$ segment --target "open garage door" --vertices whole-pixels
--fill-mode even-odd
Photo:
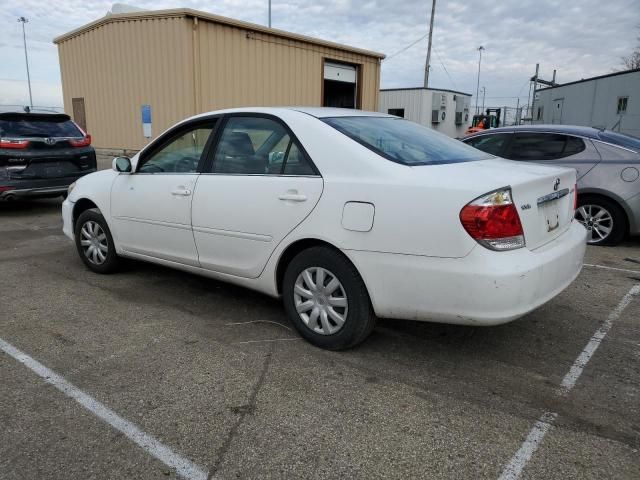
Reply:
[[[357,86],[358,72],[357,67],[353,65],[325,61],[324,65],[323,94],[323,106],[329,107],[352,108],[358,108],[357,94],[358,94]]]

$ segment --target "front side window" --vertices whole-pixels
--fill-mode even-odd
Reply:
[[[492,157],[487,154],[437,132],[412,122],[402,119],[383,117],[335,117],[322,120],[342,133],[388,160],[411,166],[454,163],[487,159]]]
[[[583,140],[579,138],[560,134],[540,133],[523,133],[516,134],[510,145],[507,153],[504,157],[515,160],[528,160],[532,161],[541,160],[550,160],[562,158],[577,154],[586,148]]]
[[[484,152],[500,157],[509,138],[512,134],[502,133],[498,134],[482,135],[464,140],[465,143]]]
[[[213,125],[202,125],[178,134],[171,139],[160,149],[144,159],[141,165],[137,170],[141,173],[196,173],[200,159],[213,129]]]
[[[220,137],[214,158],[213,173],[240,174],[272,174],[309,175],[315,173],[306,156],[302,155],[297,143],[292,139],[284,125],[270,118],[237,116],[229,118]]]

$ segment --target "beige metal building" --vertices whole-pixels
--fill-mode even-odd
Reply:
[[[109,15],[54,39],[58,46],[65,110],[93,136],[93,144],[98,148],[139,149],[149,141],[143,133],[141,107],[147,105],[151,108],[152,138],[179,120],[198,113],[230,107],[292,105],[355,107],[375,111],[378,107],[381,54],[189,9],[175,9]]]

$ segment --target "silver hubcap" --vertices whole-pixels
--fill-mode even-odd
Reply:
[[[86,221],[81,228],[81,235],[80,244],[87,259],[92,263],[98,265],[102,264],[106,260],[108,249],[108,242],[106,234],[98,223],[94,221]]]
[[[598,205],[583,205],[576,210],[575,218],[584,225],[588,232],[588,243],[597,243],[607,238],[610,234],[613,228],[613,218],[609,211]]]
[[[333,273],[321,267],[309,267],[298,275],[294,288],[294,303],[297,311],[304,324],[314,332],[324,335],[334,334],[343,328],[347,317],[348,305],[346,293],[341,283]]]

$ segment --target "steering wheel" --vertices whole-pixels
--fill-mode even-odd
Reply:
[[[184,156],[177,161],[175,165],[175,170],[178,172],[192,172],[196,170],[200,158],[193,156]]]

